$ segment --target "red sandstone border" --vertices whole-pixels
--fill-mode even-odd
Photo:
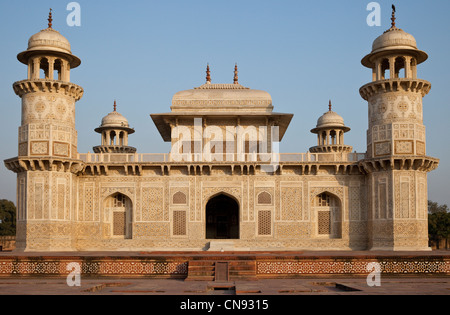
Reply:
[[[315,275],[319,276],[368,275],[367,265],[372,262],[376,262],[380,264],[382,274],[401,276],[450,276],[450,252],[326,252],[232,252],[226,253],[206,252],[151,252],[129,253],[56,253],[52,254],[26,253],[0,253],[0,278],[11,277],[66,277],[71,271],[67,269],[68,264],[74,262],[80,264],[82,277],[112,277],[133,278],[137,277],[162,278],[188,278],[189,261],[226,261],[245,264],[254,264],[254,279],[281,278],[291,278]]]

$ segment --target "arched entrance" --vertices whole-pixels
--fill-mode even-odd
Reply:
[[[317,235],[322,237],[337,238],[342,238],[342,224],[340,200],[335,196],[329,193],[325,192],[316,196],[314,202],[315,211],[317,216],[317,227],[316,231]]]
[[[130,199],[126,196],[120,193],[115,194],[110,196],[105,200],[105,222],[110,224],[110,237],[115,238],[132,239],[132,203]]]
[[[235,200],[225,195],[221,194],[211,199],[206,206],[206,239],[239,239],[239,205]]]

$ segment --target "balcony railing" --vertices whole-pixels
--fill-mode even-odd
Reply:
[[[290,153],[272,154],[268,153],[264,154],[249,153],[243,154],[156,154],[94,154],[90,153],[84,154],[79,154],[79,159],[86,163],[191,163],[195,162],[202,163],[230,163],[239,162],[274,163],[333,162],[356,162],[365,159],[365,153]]]

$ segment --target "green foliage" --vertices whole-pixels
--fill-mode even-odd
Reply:
[[[436,241],[438,244],[440,240],[447,240],[450,236],[450,212],[447,205],[439,205],[434,202],[430,201],[428,202],[429,208],[429,236],[430,240]]]
[[[428,210],[430,214],[439,213],[448,213],[450,209],[449,209],[447,205],[440,205],[436,202],[428,201]]]
[[[6,200],[0,200],[0,236],[15,236],[16,234],[16,208],[14,204],[10,201]]]

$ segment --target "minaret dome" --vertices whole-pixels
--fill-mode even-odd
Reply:
[[[102,145],[100,146],[94,147],[94,153],[136,153],[136,148],[128,146],[128,136],[136,132],[135,130],[129,126],[128,120],[121,114],[117,112],[117,104],[115,100],[114,105],[114,111],[105,116],[102,120],[101,126],[94,130],[102,135]]]
[[[330,99],[329,106],[329,111],[324,114],[319,118],[317,123],[316,128],[312,129],[311,132],[318,135],[318,146],[310,148],[310,152],[315,153],[338,152],[352,152],[352,147],[344,144],[344,133],[350,131],[350,128],[346,126],[342,117],[332,110],[332,105]]]

